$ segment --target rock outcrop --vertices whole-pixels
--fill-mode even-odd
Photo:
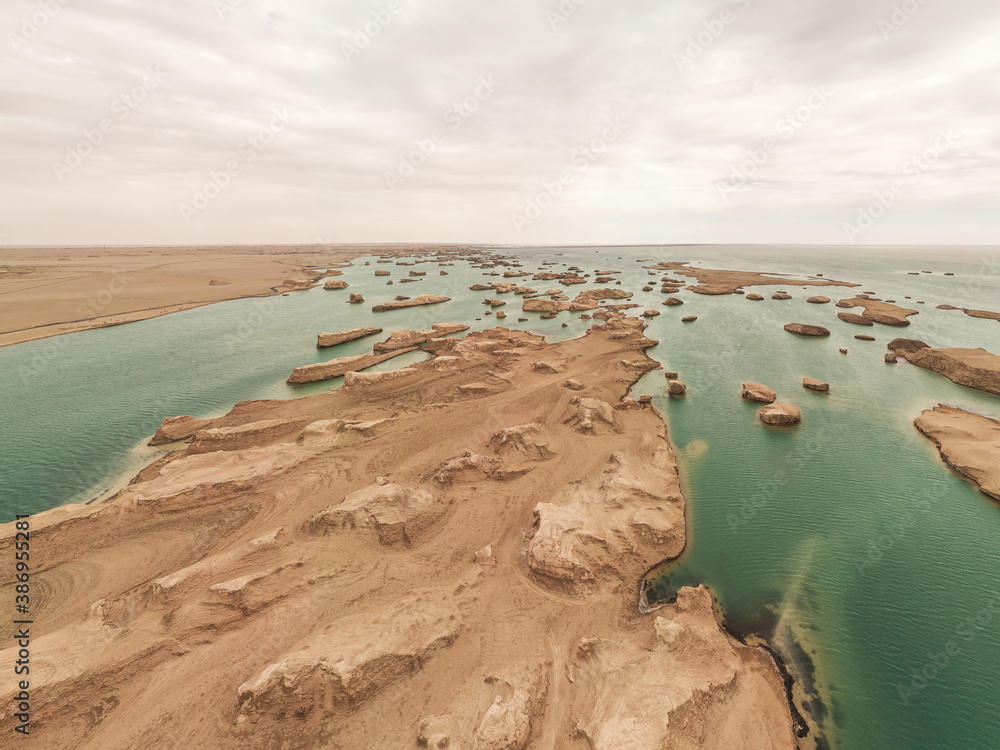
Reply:
[[[166,417],[160,427],[148,443],[151,447],[188,439],[199,430],[204,429],[212,424],[212,420],[198,419],[188,415],[173,417]]]
[[[853,313],[838,313],[838,318],[842,321],[858,325],[873,327],[874,323],[873,321],[860,315]]]
[[[348,288],[349,284],[345,281],[337,279],[331,279],[326,281],[324,285],[324,289],[329,290],[338,290]]]
[[[745,399],[756,402],[767,403],[772,403],[776,400],[777,396],[774,390],[765,385],[749,382],[751,383],[743,383],[741,396]]]
[[[317,348],[327,348],[355,340],[372,335],[382,333],[383,329],[378,327],[367,327],[347,330],[333,333],[322,333],[318,335]]]
[[[910,350],[902,348],[895,349],[894,356],[901,356],[912,364],[938,373],[958,384],[1000,396],[1000,356],[981,348],[975,349],[952,348],[946,349],[937,349],[929,347],[923,347]]]
[[[451,298],[432,294],[421,294],[415,298],[404,301],[394,301],[377,305],[372,308],[372,312],[381,312],[440,303],[446,302],[451,300]]]
[[[918,314],[917,310],[905,308],[889,303],[862,297],[857,297],[839,301],[836,306],[842,308],[864,307],[863,317],[871,321],[882,324],[896,326],[907,326],[911,324],[907,317]]]
[[[919,431],[935,443],[943,460],[957,473],[976,484],[982,492],[996,500],[1000,500],[1000,421],[995,419],[951,406],[939,405],[933,409],[925,411],[913,421]]]
[[[784,325],[784,330],[801,336],[818,337],[825,337],[830,335],[830,331],[824,327],[816,325],[792,323]]]
[[[238,728],[249,728],[253,719],[266,715],[281,721],[316,711],[328,714],[353,707],[419,667],[437,652],[452,644],[462,632],[462,619],[457,609],[444,602],[431,602],[431,594],[417,590],[380,612],[346,617],[327,625],[237,689]]]
[[[291,385],[307,384],[332,379],[344,375],[349,372],[355,372],[363,370],[415,349],[410,348],[395,350],[375,355],[357,355],[339,358],[325,362],[296,367],[287,381]]]
[[[759,413],[760,419],[765,423],[771,425],[789,425],[796,424],[801,421],[801,413],[797,406],[788,403],[776,402],[762,408]]]
[[[577,731],[592,750],[628,750],[700,748],[727,749],[767,748],[789,750],[799,746],[794,732],[785,725],[785,686],[774,674],[774,664],[769,654],[744,646],[720,631],[714,619],[711,595],[703,587],[681,589],[676,602],[660,610],[651,627],[654,636],[651,643],[646,635],[625,639],[582,639],[577,645],[568,671],[574,699],[572,713]],[[692,740],[692,730],[699,736]],[[613,686],[607,683],[612,674]]]
[[[325,509],[311,519],[310,528],[313,533],[326,534],[333,532],[355,533],[370,532],[385,546],[410,546],[416,538],[442,516],[447,506],[425,489],[395,484],[380,479],[377,483],[347,495],[342,502]]]
[[[393,331],[385,341],[376,343],[373,350],[377,353],[381,353],[401,349],[408,349],[420,346],[432,340],[468,330],[470,326],[462,324],[432,324],[431,328],[418,331],[403,329]]]
[[[810,390],[823,393],[827,393],[831,390],[829,384],[817,379],[806,377],[803,380],[803,387]]]

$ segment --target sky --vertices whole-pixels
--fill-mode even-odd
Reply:
[[[429,242],[523,244],[787,243],[796,244],[1000,244],[1000,42],[1000,9],[994,0],[610,0],[218,0],[5,0],[0,16],[0,243],[11,245]]]

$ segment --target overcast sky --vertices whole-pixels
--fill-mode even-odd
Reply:
[[[1000,9],[994,0],[471,0],[172,0],[5,0],[0,15],[0,117],[0,241],[8,244],[369,242],[624,243],[722,242],[1000,244]]]

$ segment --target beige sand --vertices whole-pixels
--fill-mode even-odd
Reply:
[[[361,246],[236,246],[184,247],[5,248],[0,253],[0,346],[81,330],[137,321],[224,300],[281,293],[310,287],[323,276],[310,266],[325,266],[372,253],[403,254],[436,248],[395,245]]]
[[[457,339],[435,339],[436,358],[402,370],[358,375],[339,390],[299,400],[243,402],[219,419],[170,421],[171,437],[196,432],[191,443],[142,471],[128,487],[103,505],[62,507],[32,518],[32,548],[42,560],[33,577],[32,747],[114,750],[128,748],[406,748],[553,749],[690,748],[791,750],[796,744],[783,679],[767,652],[740,644],[719,629],[705,589],[684,589],[677,603],[650,614],[640,613],[640,580],[651,566],[680,553],[685,543],[685,510],[674,453],[659,413],[625,395],[641,375],[655,368],[639,320],[613,316],[583,338],[551,345],[530,334],[496,328]],[[11,733],[11,681],[4,681],[0,732]],[[10,674],[17,655],[7,639],[0,654],[0,673]],[[15,528],[0,526],[0,555],[10,558]]]

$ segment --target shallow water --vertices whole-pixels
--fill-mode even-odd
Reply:
[[[662,342],[648,352],[689,384],[687,398],[667,399],[662,371],[649,374],[634,391],[651,394],[668,418],[681,458],[689,510],[690,546],[656,584],[665,593],[686,582],[710,586],[734,631],[769,636],[800,680],[820,697],[824,739],[835,748],[993,748],[1000,733],[1000,716],[992,706],[1000,669],[1000,559],[1000,507],[948,470],[911,422],[921,410],[945,402],[1000,417],[1000,398],[957,386],[917,367],[883,364],[886,341],[901,335],[945,346],[982,346],[1000,354],[1000,323],[934,309],[940,303],[999,310],[1000,269],[993,251],[908,249],[891,253],[859,248],[748,248],[709,247],[525,249],[525,271],[544,260],[622,270],[623,286],[660,313],[646,334]],[[0,520],[92,497],[119,476],[159,454],[142,445],[167,414],[220,415],[241,399],[295,397],[338,387],[340,380],[293,389],[283,383],[294,366],[370,350],[374,337],[327,350],[315,350],[316,333],[366,325],[417,328],[436,322],[464,322],[479,328],[494,324],[480,302],[491,294],[467,289],[484,274],[459,262],[440,277],[431,263],[422,282],[389,286],[371,276],[375,267],[358,262],[343,275],[352,288],[218,304],[126,326],[86,332],[0,349],[0,400],[8,414],[0,430]],[[639,292],[649,278],[636,259],[699,261],[706,267],[813,274],[861,283],[860,289],[782,287],[755,289],[769,298],[755,303],[738,296],[705,297],[683,292],[684,307],[662,307],[660,292]],[[835,320],[836,307],[805,302],[814,293],[840,300],[864,289],[920,310],[909,328],[861,328]],[[769,429],[756,422],[756,408],[738,397],[742,381],[764,382],[803,410],[804,424],[792,429]],[[580,335],[588,325],[572,313],[547,321],[520,311],[509,294],[505,326],[529,328],[559,339]],[[443,305],[372,315],[371,304],[425,291],[454,297]],[[787,322],[818,323],[834,331],[828,339],[808,339],[783,332]],[[832,384],[828,397],[801,388],[807,374]],[[422,357],[414,353],[385,362],[377,369],[395,369]],[[349,305],[347,295],[364,292],[366,305]],[[768,297],[783,288],[796,298],[780,302]],[[542,292],[558,283],[523,281]],[[878,342],[856,341],[855,333],[874,334]],[[678,322],[690,313],[700,317],[693,325]]]

